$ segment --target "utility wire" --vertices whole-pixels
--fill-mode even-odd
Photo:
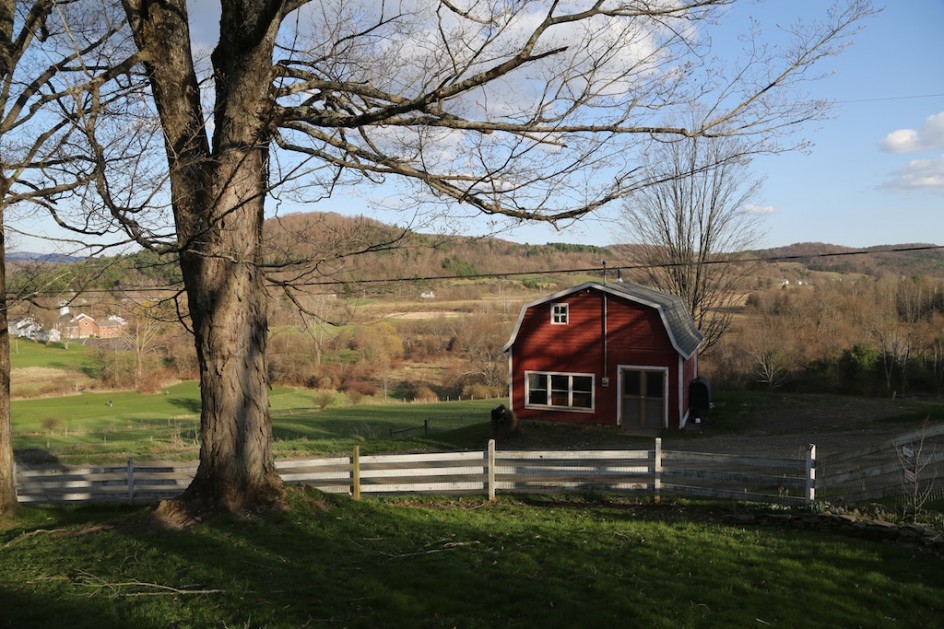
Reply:
[[[820,253],[743,257],[729,257],[697,262],[675,262],[652,264],[636,261],[613,265],[607,264],[592,267],[508,272],[494,272],[457,275],[439,275],[341,280],[334,279],[289,283],[294,286],[314,287],[319,286],[338,286],[348,284],[386,284],[471,279],[506,278],[537,275],[586,274],[650,268],[676,268],[698,264],[715,265],[762,262],[775,262],[889,253],[904,253],[939,250],[944,249],[944,245],[922,245],[916,246],[881,249],[862,249],[850,251]],[[147,287],[135,286],[110,289],[92,288],[82,291],[83,294],[138,293],[161,292],[179,292],[183,290],[180,284]],[[29,292],[27,296],[58,295],[68,291],[39,291]],[[8,291],[8,296],[18,296],[23,294]]]

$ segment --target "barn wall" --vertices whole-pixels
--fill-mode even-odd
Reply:
[[[619,381],[617,367],[621,365],[663,366],[669,368],[668,399],[669,427],[679,427],[679,357],[672,345],[661,318],[655,309],[591,290],[586,290],[531,307],[525,312],[511,351],[512,374],[512,406],[518,417],[584,423],[617,424],[618,415]],[[538,371],[595,374],[595,412],[559,411],[525,408],[525,375],[526,371]],[[551,307],[557,303],[569,303],[569,323],[565,325],[551,325]],[[606,309],[607,343],[604,352],[603,333],[604,296]],[[609,378],[609,387],[603,387],[603,377]]]

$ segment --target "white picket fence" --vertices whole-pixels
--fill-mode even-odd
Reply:
[[[494,500],[497,492],[630,492],[658,498],[666,495],[715,497],[789,504],[809,504],[815,497],[815,447],[806,459],[779,459],[669,451],[662,452],[661,439],[655,439],[653,448],[641,450],[528,451],[498,450],[492,440],[485,451],[450,452],[361,456],[356,448],[352,456],[276,461],[276,465],[284,482],[310,485],[326,492],[350,494],[357,500],[364,494],[468,493],[483,494]],[[137,463],[130,459],[125,465],[107,466],[18,465],[15,472],[20,503],[84,502],[89,501],[147,503],[175,496],[187,487],[196,472],[196,464],[164,463]]]

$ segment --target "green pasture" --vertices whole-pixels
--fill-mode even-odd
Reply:
[[[131,391],[89,392],[80,395],[12,401],[14,446],[25,459],[35,462],[54,461],[69,463],[122,460],[128,457],[148,459],[195,459],[197,455],[200,406],[199,388],[196,382],[183,382],[150,396]],[[276,456],[301,456],[350,451],[354,445],[360,445],[365,452],[410,449],[453,449],[459,447],[483,447],[487,439],[489,410],[501,401],[491,400],[413,404],[392,401],[374,405],[349,405],[341,394],[337,396],[336,405],[322,410],[317,409],[314,391],[287,387],[275,387],[270,393]]]
[[[0,522],[0,625],[12,627],[137,628],[192,627],[655,627],[933,627],[944,617],[944,560],[916,547],[881,543],[824,532],[729,524],[722,508],[683,503],[652,504],[596,498],[504,498],[489,504],[479,498],[352,501],[299,488],[289,491],[287,508],[276,515],[246,519],[216,518],[182,531],[157,527],[149,518],[150,511],[120,508],[22,508],[15,519]]]
[[[11,338],[10,342],[11,364],[11,369],[17,369],[35,367],[81,371],[91,369],[92,366],[87,347],[75,342],[69,343],[67,347],[59,343],[45,344],[19,338]]]

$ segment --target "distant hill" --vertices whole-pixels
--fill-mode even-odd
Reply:
[[[6,259],[9,262],[36,262],[56,264],[69,264],[81,261],[85,259],[84,257],[53,253],[15,252],[7,252]]]
[[[598,246],[566,243],[522,244],[495,237],[474,237],[423,233],[386,224],[365,216],[353,217],[327,212],[290,213],[265,222],[267,260],[273,277],[292,282],[335,282],[351,288],[361,281],[394,278],[474,277],[515,273],[535,273],[520,280],[539,286],[567,285],[595,274],[578,274],[574,270],[629,265],[640,258],[633,245]],[[776,248],[744,252],[744,256],[765,260],[752,271],[763,280],[799,279],[813,272],[857,274],[879,277],[884,275],[925,276],[944,278],[944,249],[921,243],[871,247],[863,251],[826,243],[804,242]],[[75,265],[73,274],[82,281],[67,278],[42,284],[49,290],[69,290],[73,284],[120,291],[123,287],[177,284],[181,278],[175,258],[144,251],[122,256],[88,259],[70,255],[15,252],[7,255],[12,268],[34,263]],[[35,280],[25,276],[22,282],[35,284]],[[542,274],[561,270],[552,278]],[[15,287],[19,278],[14,277],[10,283]]]
[[[912,243],[877,246],[861,249],[840,246],[823,243],[797,243],[788,246],[757,251],[753,254],[761,258],[781,258],[777,262],[794,262],[812,271],[844,273],[857,273],[878,277],[884,275],[925,276],[944,277],[944,250],[928,243]]]

